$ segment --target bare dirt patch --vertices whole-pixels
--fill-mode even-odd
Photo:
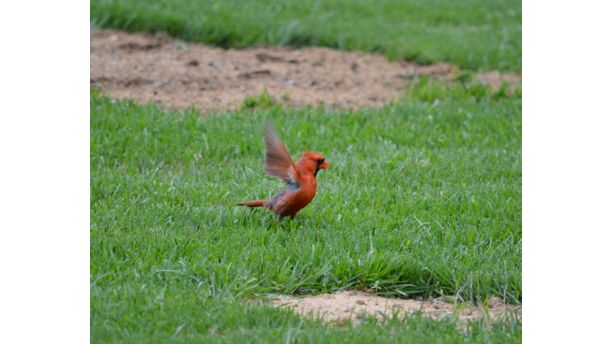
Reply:
[[[345,322],[350,321],[358,323],[368,316],[373,316],[378,319],[391,318],[394,314],[401,318],[420,312],[424,317],[429,317],[437,320],[447,317],[455,317],[462,322],[483,318],[488,319],[496,319],[504,315],[521,317],[522,305],[506,305],[498,298],[491,298],[487,306],[477,306],[462,304],[455,304],[439,299],[429,299],[425,300],[386,298],[358,291],[342,291],[338,293],[301,297],[283,295],[274,297],[270,300],[274,306],[290,309],[303,316],[314,316],[328,322]]]
[[[292,107],[301,107],[307,105],[319,105],[352,109],[360,107],[378,107],[401,96],[407,81],[418,75],[429,75],[434,78],[450,80],[459,74],[459,69],[450,64],[444,63],[422,66],[406,62],[391,62],[382,56],[357,52],[346,52],[323,48],[307,48],[263,47],[238,50],[209,47],[201,44],[193,44],[174,39],[165,34],[128,33],[114,30],[101,30],[92,34],[90,42],[90,77],[92,85],[113,98],[131,99],[139,103],[157,103],[165,107],[180,109],[194,107],[204,113],[215,110],[234,109],[240,106],[246,97],[259,95],[265,90],[276,100]],[[477,76],[481,82],[497,87],[505,80],[512,83],[520,83],[520,77],[510,73],[491,72]]]

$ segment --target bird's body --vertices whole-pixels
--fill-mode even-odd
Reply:
[[[284,189],[269,199],[250,201],[238,203],[238,205],[253,207],[264,207],[271,210],[277,214],[280,220],[287,216],[294,218],[297,213],[311,202],[316,195],[317,187],[316,176],[320,170],[329,167],[329,163],[319,154],[311,152],[305,152],[297,163],[294,163],[282,142],[272,127],[268,126],[266,130],[265,140],[266,146],[266,153],[264,161],[264,168],[268,175],[279,178],[284,181],[287,185]]]

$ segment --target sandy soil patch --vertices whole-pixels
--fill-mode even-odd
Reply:
[[[491,298],[487,307],[462,304],[454,304],[438,299],[430,299],[424,300],[389,298],[374,295],[359,291],[342,291],[337,293],[302,297],[282,295],[272,297],[271,301],[274,306],[290,309],[303,316],[314,316],[329,322],[343,322],[350,321],[358,323],[368,316],[373,316],[379,319],[390,318],[396,313],[400,318],[420,312],[424,316],[438,320],[447,317],[455,317],[463,322],[480,318],[495,319],[505,315],[521,317],[522,305],[505,305],[500,298]]]
[[[213,110],[234,109],[240,106],[246,97],[259,95],[266,89],[274,99],[292,107],[299,107],[307,105],[320,105],[353,109],[359,107],[377,107],[400,96],[407,81],[418,75],[428,75],[440,79],[450,79],[458,75],[459,71],[455,66],[445,63],[422,66],[406,62],[391,62],[382,56],[357,52],[347,52],[317,47],[298,49],[279,47],[254,48],[238,50],[217,48],[176,40],[165,34],[129,33],[112,30],[103,30],[92,33],[90,43],[90,78],[92,86],[100,89],[102,93],[118,99],[131,99],[139,103],[157,103],[165,107],[180,109],[193,107],[205,113]],[[493,72],[476,76],[481,82],[497,87],[505,80],[512,83],[520,83],[520,78],[514,74]]]

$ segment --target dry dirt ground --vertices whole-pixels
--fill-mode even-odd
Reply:
[[[461,304],[455,304],[438,299],[431,299],[423,300],[387,298],[360,291],[342,291],[337,293],[303,297],[289,296],[277,296],[271,297],[271,301],[274,306],[288,308],[303,316],[314,316],[328,322],[342,322],[351,321],[357,324],[369,316],[373,316],[380,320],[393,317],[394,314],[401,317],[419,312],[425,317],[440,319],[447,317],[455,317],[464,323],[468,321],[481,318],[488,319],[496,319],[502,316],[512,316],[521,318],[522,305],[506,305],[498,298],[491,298],[487,306],[476,306]]]
[[[459,69],[447,62],[424,66],[402,61],[392,62],[381,56],[367,53],[338,51],[326,48],[305,48],[263,47],[238,50],[217,48],[176,40],[165,34],[129,33],[112,30],[101,30],[92,33],[90,43],[90,80],[93,87],[100,89],[103,94],[120,99],[131,99],[139,103],[157,103],[165,107],[179,109],[194,107],[204,113],[212,111],[238,108],[247,96],[258,96],[265,90],[276,100],[292,107],[299,107],[307,105],[347,108],[376,107],[393,100],[402,94],[407,81],[418,75],[429,75],[434,78],[449,80],[458,75]],[[514,86],[520,84],[520,77],[511,73],[490,72],[477,75],[478,81],[498,88],[503,80]]]

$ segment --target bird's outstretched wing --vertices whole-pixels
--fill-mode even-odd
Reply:
[[[292,159],[283,143],[278,136],[273,126],[270,124],[266,127],[265,134],[265,138],[266,152],[264,162],[264,169],[268,175],[279,178],[286,183],[294,183],[299,180],[299,174]]]

